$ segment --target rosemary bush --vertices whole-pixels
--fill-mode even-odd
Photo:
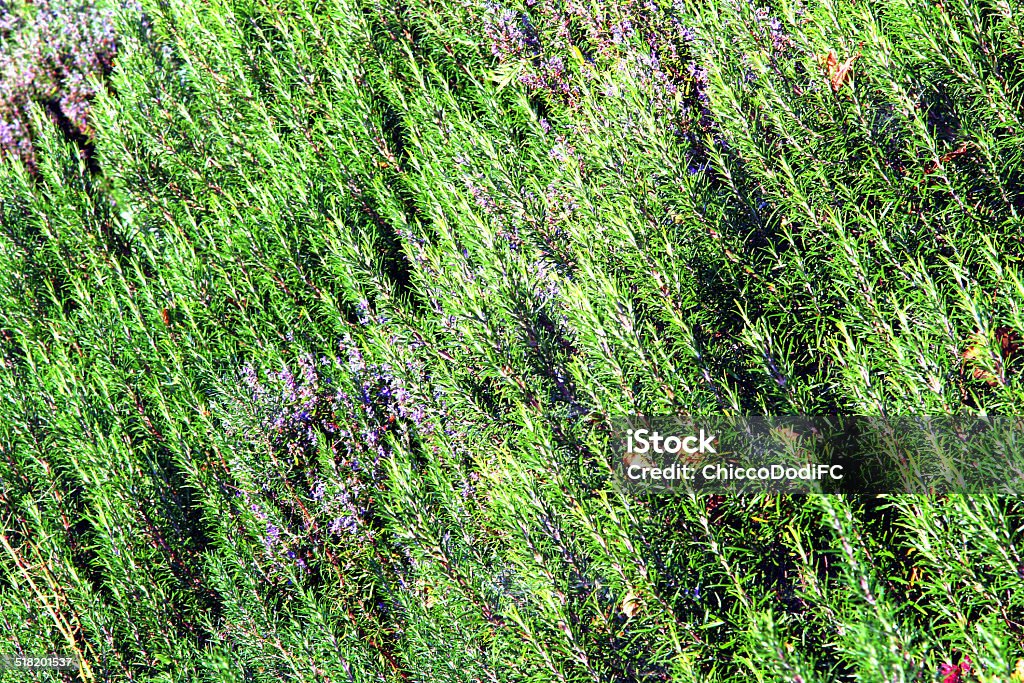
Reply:
[[[0,611],[6,651],[79,655],[80,673],[40,673],[41,680],[252,681],[1024,681],[1024,512],[1018,499],[989,496],[650,497],[624,493],[610,481],[609,420],[625,414],[1020,414],[1024,184],[1024,7],[1016,0],[834,0],[712,1],[436,0],[153,0],[107,7],[46,1],[17,11],[1,3],[0,192]],[[93,16],[50,30],[61,11]]]

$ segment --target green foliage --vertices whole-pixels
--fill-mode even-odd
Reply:
[[[1024,403],[1017,355],[1005,330],[1022,330],[1022,7],[1014,0],[773,2],[525,2],[329,0],[171,0],[118,9],[118,56],[108,86],[91,104],[92,169],[37,105],[29,108],[36,165],[0,160],[0,617],[15,651],[79,653],[84,681],[440,681],[1009,680],[1024,658],[1024,567],[1020,501],[990,497],[641,497],[610,482],[609,419],[628,413],[1017,414]]]

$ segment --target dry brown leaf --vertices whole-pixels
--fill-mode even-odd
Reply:
[[[1018,353],[1021,348],[1021,338],[1017,332],[1007,326],[1001,326],[995,330],[995,337],[999,345],[1004,360],[1008,360],[1012,356]]]
[[[818,58],[819,64],[826,69],[830,76],[834,71],[837,68],[838,60],[836,53],[831,49],[827,54],[819,55]]]
[[[644,455],[630,451],[627,451],[623,457],[623,464],[627,469],[634,465],[641,468],[652,468],[656,467],[656,464]]]
[[[783,425],[781,425],[774,428],[773,431],[786,442],[791,443],[798,441],[799,437],[798,433],[790,427]]]
[[[837,91],[846,83],[852,70],[853,63],[860,56],[860,52],[851,56],[840,64],[837,56],[834,50],[830,50],[827,54],[819,55],[818,58],[819,63],[825,70],[830,82],[833,91]]]
[[[939,159],[939,163],[947,163],[967,153],[969,148],[969,143],[965,142],[960,144],[957,148],[943,155]],[[934,172],[938,169],[939,164],[933,161],[929,165],[925,170],[925,174],[930,174]]]
[[[996,386],[1005,382],[981,365],[981,360],[990,354],[994,354],[995,368],[1000,375],[1004,374],[1003,370],[1007,362],[1021,351],[1022,343],[1020,335],[1014,330],[1008,326],[1003,325],[995,329],[993,337],[998,349],[990,349],[988,342],[979,333],[974,336],[972,342],[962,354],[964,365],[971,368],[972,379],[983,380],[990,386]]]
[[[620,609],[623,614],[628,618],[634,617],[640,610],[640,605],[639,598],[630,590],[623,599]]]

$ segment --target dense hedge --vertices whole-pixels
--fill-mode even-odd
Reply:
[[[468,0],[162,0],[109,8],[48,2],[13,10],[3,3],[0,194],[0,620],[16,651],[78,653],[84,681],[793,681],[1024,681],[1024,511],[1016,499],[978,496],[643,497],[614,487],[607,441],[610,419],[628,413],[1019,414],[1024,188],[1024,9],[1018,0],[782,0],[761,6],[735,0],[527,0],[522,5]],[[55,13],[86,12],[96,21],[29,54]],[[47,68],[54,82],[9,77]]]

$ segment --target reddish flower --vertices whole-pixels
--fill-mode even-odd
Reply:
[[[959,683],[963,680],[963,676],[971,671],[971,659],[966,655],[962,660],[959,665],[955,665],[948,663],[944,663],[940,665],[939,672],[943,677],[943,683]]]

